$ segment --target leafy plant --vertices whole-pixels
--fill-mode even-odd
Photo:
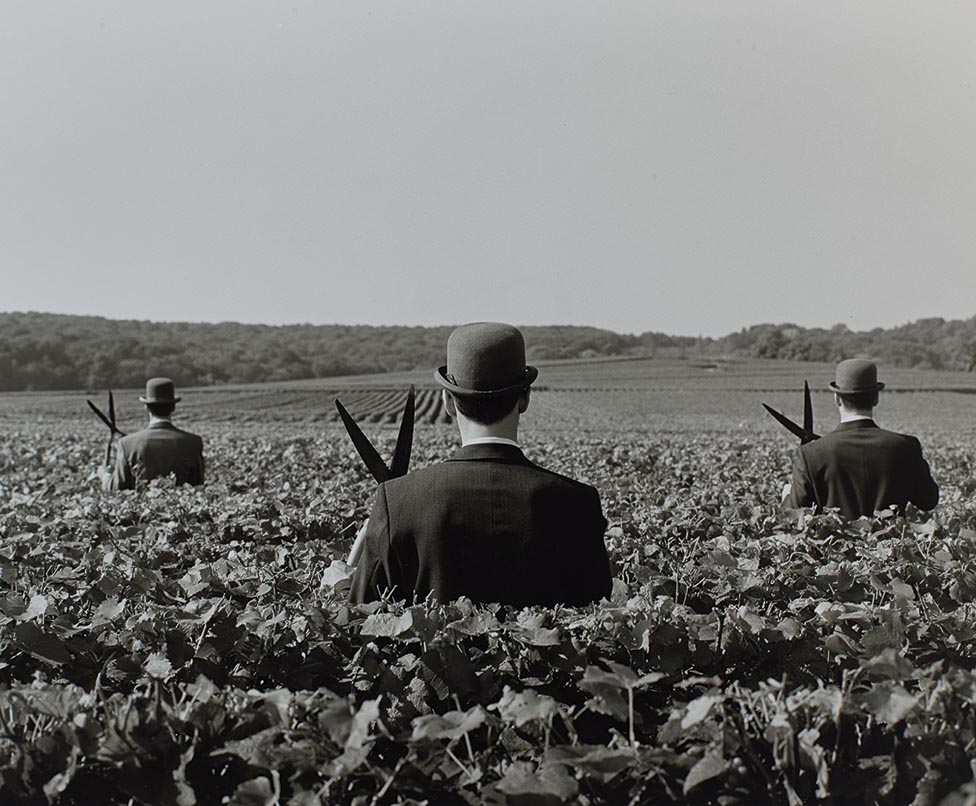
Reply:
[[[546,465],[583,475],[603,491],[615,585],[612,600],[592,607],[520,610],[470,603],[348,606],[345,557],[373,490],[340,431],[310,436],[270,425],[248,431],[213,423],[208,444],[213,481],[200,490],[158,481],[143,493],[102,494],[88,477],[97,439],[55,423],[0,438],[0,772],[5,802],[193,804],[441,803],[844,802],[972,803],[976,736],[976,510],[967,489],[974,447],[935,440],[929,458],[948,478],[936,513],[845,522],[831,514],[781,513],[773,506],[786,451],[744,443],[739,433],[643,435],[610,449],[601,435],[538,431],[528,451]],[[425,425],[417,438],[417,467],[450,454],[453,435]]]

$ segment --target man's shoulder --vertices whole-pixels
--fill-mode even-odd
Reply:
[[[920,440],[913,435],[906,434],[890,431],[885,431],[885,439],[904,457],[914,456],[922,454],[922,448]]]
[[[882,428],[876,425],[872,428],[864,430],[870,435],[871,439],[878,443],[887,444],[892,444],[913,445],[920,444],[918,439],[911,435],[905,434]],[[852,432],[846,432],[836,430],[830,435],[839,434],[848,434]]]
[[[119,440],[124,449],[134,449],[158,441],[170,442],[175,438],[179,441],[188,445],[198,446],[202,448],[203,440],[200,436],[171,425],[165,428],[148,427],[126,435]]]
[[[839,451],[843,451],[846,444],[850,441],[851,431],[837,428],[816,439],[799,446],[798,454],[802,455],[808,464],[815,464],[820,461],[826,461],[830,456],[834,455]],[[871,429],[876,431],[879,429]]]
[[[189,442],[197,443],[202,446],[203,440],[201,436],[174,426],[174,430],[184,439]]]
[[[531,467],[552,485],[567,488],[579,494],[590,492],[598,495],[596,488],[586,483],[546,468],[531,463]]]
[[[471,470],[470,465],[478,463],[464,463],[445,461],[412,471],[405,475],[382,483],[387,495],[398,496],[416,494],[449,480],[461,477]],[[537,485],[553,488],[561,488],[578,495],[598,495],[597,489],[583,482],[539,466],[529,461],[515,464],[493,464],[494,467],[508,468],[513,476],[530,477]]]
[[[889,449],[893,448],[912,449],[920,448],[920,441],[914,436],[884,429],[875,425],[868,428],[837,428],[818,439],[801,446],[800,450],[809,459],[829,454],[850,444],[866,444],[862,441],[867,437],[868,443],[877,447]]]
[[[119,443],[123,448],[131,448],[145,443],[149,437],[148,433],[149,429],[141,429],[141,430],[130,433],[120,438]]]

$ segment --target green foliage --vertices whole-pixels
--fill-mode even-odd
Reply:
[[[943,484],[943,503],[935,514],[845,522],[830,514],[779,513],[774,506],[788,449],[743,443],[741,434],[664,434],[631,438],[624,451],[578,431],[535,435],[529,454],[598,485],[611,526],[607,536],[616,578],[612,600],[592,607],[516,610],[461,601],[441,605],[345,604],[348,571],[342,562],[374,489],[338,428],[311,436],[290,427],[207,426],[211,481],[206,488],[178,488],[160,479],[142,493],[101,494],[88,474],[101,442],[54,425],[0,438],[0,777],[6,803],[443,803],[842,802],[966,802],[974,796],[972,752],[976,735],[976,508],[966,492],[975,450],[935,440],[926,451]],[[439,460],[451,453],[455,437],[444,428],[418,428],[415,466]]]

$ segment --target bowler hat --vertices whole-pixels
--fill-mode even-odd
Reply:
[[[877,367],[873,362],[862,359],[850,359],[839,362],[835,371],[835,380],[829,384],[831,389],[840,394],[853,394],[880,391],[886,385],[877,381]]]
[[[151,404],[162,403],[176,403],[182,398],[175,396],[175,387],[172,379],[161,377],[149,379],[146,383],[146,389],[145,396],[138,399],[143,403]]]
[[[520,330],[508,324],[489,322],[480,322],[460,326],[450,334],[447,344],[447,364],[434,371],[434,377],[444,388],[457,395],[469,397],[487,397],[530,386],[538,376],[538,369],[526,365],[524,337]]]

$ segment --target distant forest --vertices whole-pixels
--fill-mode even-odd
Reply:
[[[0,391],[124,388],[141,386],[149,376],[171,375],[182,386],[277,381],[428,368],[441,364],[450,327],[307,325],[270,326],[266,325],[163,323],[37,313],[0,313]],[[832,362],[845,357],[869,356],[889,366],[972,371],[976,365],[976,316],[967,320],[923,319],[897,328],[855,332],[840,324],[828,329],[808,329],[789,324],[759,324],[720,338],[677,337],[653,332],[631,335],[590,327],[564,326],[524,327],[531,361],[611,356],[726,357],[757,357]]]

